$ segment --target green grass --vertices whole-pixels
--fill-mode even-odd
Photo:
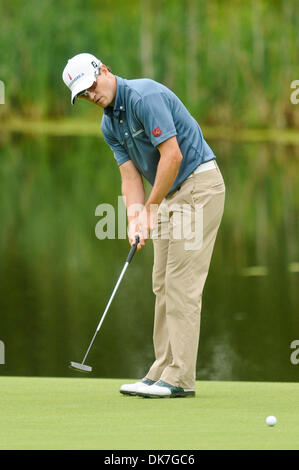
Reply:
[[[100,119],[98,116],[94,121],[75,118],[67,118],[56,120],[35,120],[16,117],[4,120],[1,124],[1,130],[9,132],[17,132],[33,134],[45,134],[55,136],[101,136]],[[221,126],[209,126],[201,125],[205,138],[216,140],[216,139],[240,142],[274,142],[284,144],[293,144],[295,145],[299,143],[299,134],[298,129],[268,128],[237,128]]]
[[[299,404],[299,383],[211,382],[201,381],[196,384],[196,398],[158,399],[148,399],[124,396],[119,393],[119,388],[122,383],[131,381],[119,379],[2,377],[0,379],[1,398],[0,419],[0,449],[103,449],[108,450],[131,449],[298,449],[299,422],[298,418]],[[274,414],[277,418],[277,425],[271,429],[265,423],[265,417]]]

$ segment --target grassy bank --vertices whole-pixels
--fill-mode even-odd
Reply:
[[[5,117],[18,110],[23,117],[46,118],[64,117],[70,115],[70,98],[61,77],[67,59],[80,52],[90,52],[96,55],[118,75],[128,79],[146,77],[162,82],[177,94],[195,118],[212,126],[227,123],[248,128],[272,127],[295,128],[299,126],[297,107],[290,101],[292,82],[298,78],[298,22],[297,5],[293,0],[259,1],[183,0],[179,2],[148,0],[83,1],[61,2],[30,0],[26,2],[2,0],[0,7],[1,24],[0,37],[1,44],[0,79],[5,86]],[[86,111],[82,106],[78,113],[83,117]]]
[[[80,119],[42,120],[25,120],[21,118],[6,119],[1,125],[2,130],[8,132],[18,132],[26,134],[44,134],[56,136],[98,136],[101,132],[99,119],[93,121]],[[299,144],[299,130],[293,129],[256,129],[236,128],[225,126],[201,126],[204,134],[205,138],[216,140],[228,140],[234,142],[275,142],[285,144]]]

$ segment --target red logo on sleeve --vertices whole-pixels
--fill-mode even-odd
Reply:
[[[159,137],[162,133],[161,129],[158,127],[156,128],[152,131],[152,132],[155,137]]]

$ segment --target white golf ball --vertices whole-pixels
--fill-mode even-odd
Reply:
[[[277,422],[277,420],[275,416],[269,416],[266,418],[266,422],[268,426],[274,426]]]

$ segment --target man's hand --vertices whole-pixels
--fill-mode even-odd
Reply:
[[[133,246],[136,242],[135,236],[136,237],[138,234],[139,238],[139,244],[137,245],[137,249],[138,251],[141,247],[141,242],[143,246],[144,244],[144,242],[142,236],[141,238],[141,234],[138,223],[138,217],[136,217],[129,222],[128,231],[128,237],[130,245]]]
[[[157,217],[158,205],[152,205],[149,209],[146,205],[143,209],[138,215],[138,216],[131,220],[129,224],[128,238],[131,245],[135,244],[135,236],[138,235],[140,240],[136,250],[140,250],[145,244],[150,237],[150,232],[155,228],[157,221]]]

